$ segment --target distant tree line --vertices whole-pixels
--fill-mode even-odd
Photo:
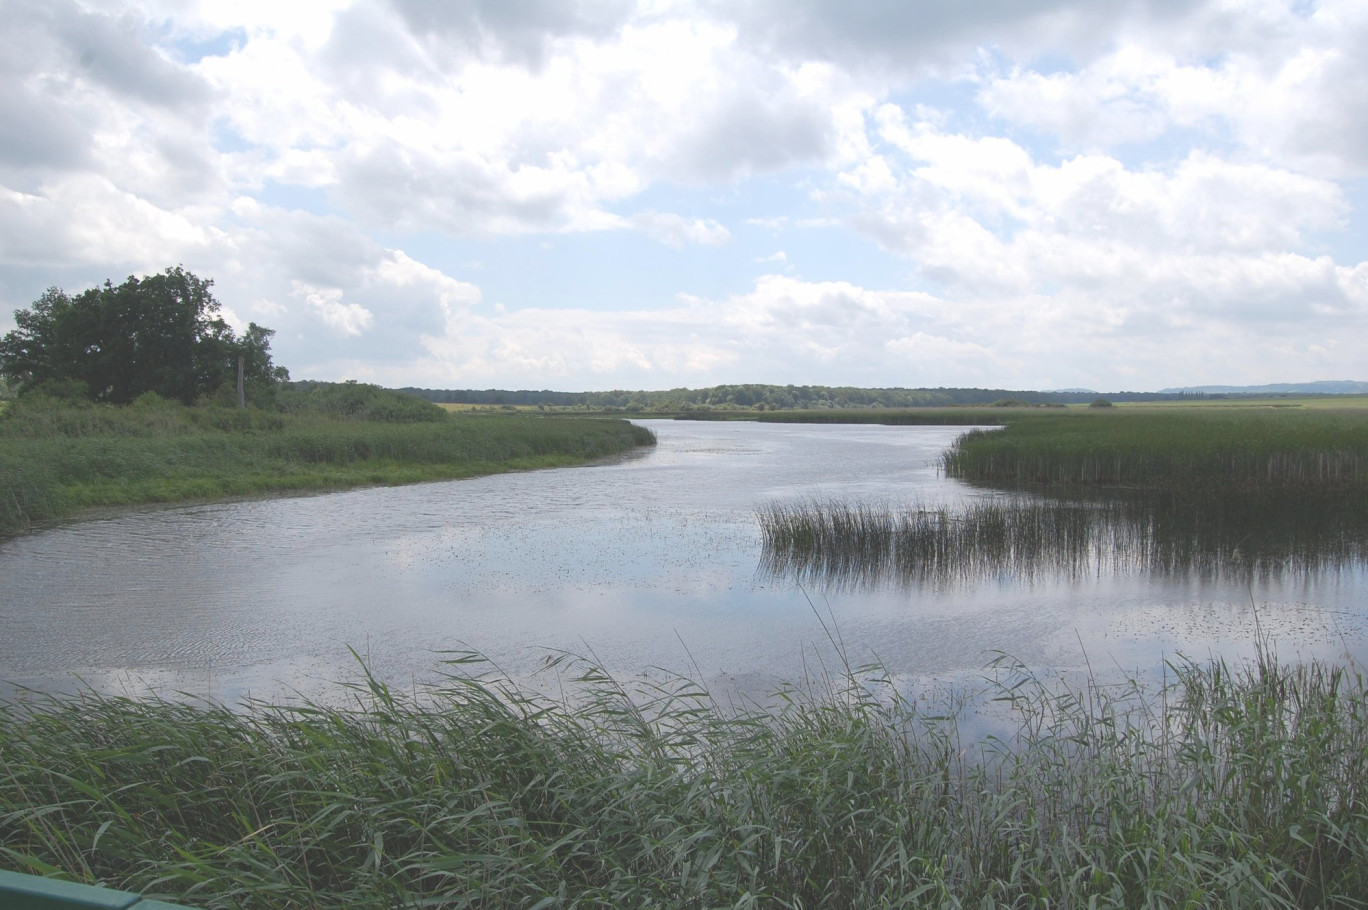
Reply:
[[[189,404],[227,388],[235,389],[240,359],[246,388],[255,399],[267,394],[289,376],[287,370],[272,363],[269,344],[274,331],[254,323],[239,337],[219,315],[220,305],[210,292],[213,283],[177,266],[144,278],[130,277],[118,286],[109,281],[74,296],[56,287],[49,288],[30,308],[14,312],[17,328],[0,338],[0,377],[20,394],[40,388],[63,397],[81,397],[100,402],[127,404],[148,392]]]
[[[560,392],[545,390],[439,390],[406,387],[399,390],[433,402],[489,406],[520,406],[682,412],[693,410],[783,410],[804,409],[946,407],[1003,404],[1041,406],[1090,403],[1098,398],[1098,393],[1084,390],[1053,392],[967,388],[873,388],[748,384],[737,384],[695,389],[678,388],[665,391]],[[1149,401],[1219,397],[1169,393],[1118,392],[1105,396],[1112,401]]]

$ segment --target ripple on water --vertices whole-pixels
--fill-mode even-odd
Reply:
[[[0,680],[42,679],[57,687],[77,672],[100,687],[142,673],[159,685],[180,682],[232,693],[324,689],[326,680],[356,676],[352,646],[389,679],[434,679],[442,649],[472,648],[491,655],[509,674],[533,674],[550,648],[595,655],[614,670],[630,674],[656,667],[700,673],[704,679],[793,680],[822,661],[839,662],[829,628],[854,662],[884,659],[890,671],[913,678],[978,672],[994,650],[1019,650],[1023,659],[1069,665],[1112,648],[1120,661],[1159,660],[1176,642],[1237,641],[1250,634],[1245,616],[1208,606],[1250,599],[1250,590],[1147,586],[1136,580],[912,590],[822,594],[757,576],[761,548],[754,509],[776,499],[841,497],[874,502],[962,503],[981,495],[937,474],[936,457],[962,429],[649,422],[660,444],[644,456],[596,466],[321,495],[134,511],[53,529],[0,544]],[[1252,593],[1280,618],[1263,624],[1298,644],[1323,646],[1331,619],[1363,629],[1366,584],[1361,574],[1293,597],[1271,588]]]

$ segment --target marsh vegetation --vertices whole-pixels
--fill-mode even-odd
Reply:
[[[1281,663],[1268,648],[1251,664],[1173,662],[1166,679],[1094,680],[1070,686],[1003,659],[987,670],[989,702],[1007,718],[996,738],[961,738],[961,695],[913,700],[898,677],[916,669],[859,668],[785,688],[765,710],[714,698],[699,681],[620,682],[594,664],[558,659],[531,685],[502,678],[471,657],[458,660],[437,688],[393,688],[371,677],[312,702],[187,704],[175,699],[21,693],[0,707],[0,865],[167,896],[190,907],[544,906],[745,907],[1167,906],[1362,907],[1368,873],[1368,694],[1356,664]],[[1350,495],[1338,494],[1268,519],[1266,534],[1248,514],[1192,522],[1192,511],[1158,512],[1162,498],[1119,498],[1108,488],[1070,498],[1056,485],[1044,499],[989,496],[960,508],[914,510],[936,543],[941,577],[978,577],[954,559],[997,559],[1005,571],[1056,571],[1057,554],[1072,546],[1086,567],[1133,546],[1128,571],[1299,572],[1364,557]],[[677,468],[680,460],[760,478],[702,501],[710,512],[772,486],[787,464],[816,462],[824,475],[858,464],[852,449],[768,449],[747,438],[732,461],[715,461],[716,433],[684,443],[667,469],[608,475],[571,498],[623,503],[634,518],[623,536],[691,542],[716,563],[717,537],[669,538],[667,516],[650,508],[707,483]],[[409,444],[477,422],[356,420],[344,406],[326,419],[306,410],[170,412],[273,425],[228,430],[175,423],[145,438],[299,438],[292,465],[307,471],[309,446],[320,447],[320,469],[357,459],[356,445]],[[897,567],[899,507],[864,507],[857,498],[802,501],[828,510],[829,540]],[[50,424],[34,432],[36,459],[58,459],[63,438],[126,459],[125,476],[136,477],[135,430],[67,434]],[[469,562],[475,551],[445,533],[478,504],[462,500],[435,514],[435,541],[419,556]],[[557,574],[585,561],[579,584],[635,551],[614,541],[600,561],[546,559],[544,552],[507,547],[513,561],[548,562]],[[152,399],[123,410],[71,409],[69,421],[163,420],[165,407]],[[728,640],[775,639],[794,615],[774,608],[775,626],[723,626]],[[546,515],[548,498],[539,486],[524,500],[499,490],[503,512]],[[719,614],[672,604],[664,623],[725,625]],[[525,415],[473,414],[488,427],[557,425]],[[647,563],[655,577],[702,575],[693,561]],[[606,526],[567,511],[565,541]],[[1269,494],[1290,510],[1309,495],[1305,486]],[[544,611],[517,629],[545,637],[553,614]],[[893,628],[906,639],[923,635],[926,613]],[[604,622],[651,623],[650,611],[621,611]],[[1341,533],[1325,523],[1324,509],[1342,503]],[[1180,507],[1192,501],[1184,491],[1150,489]],[[630,602],[640,589],[596,599]],[[1124,408],[1082,418],[1124,419]],[[383,564],[385,581],[403,580],[389,562]],[[911,476],[889,470],[879,484]]]
[[[512,470],[579,463],[652,443],[650,432],[622,420],[582,418],[543,419],[531,414],[453,414],[413,397],[361,384],[301,383],[280,388],[270,408],[233,408],[208,403],[191,407],[147,393],[128,406],[55,398],[36,392],[20,397],[0,413],[0,537],[20,531],[37,522],[62,518],[96,507],[447,479]]]
[[[559,658],[550,669],[567,688],[557,699],[477,671],[470,656],[458,660],[445,684],[431,691],[399,693],[370,678],[350,688],[350,707],[256,704],[244,710],[96,696],[27,699],[0,709],[0,858],[7,867],[151,893],[203,907],[788,907],[1137,906],[1356,907],[1368,888],[1368,703],[1361,675],[1322,665],[1285,666],[1267,655],[1248,665],[1178,663],[1163,687],[1054,684],[1001,661],[991,693],[1011,719],[1012,735],[972,744],[957,737],[953,704],[904,701],[869,668],[787,689],[778,712],[719,705],[693,680],[629,689],[594,665]]]
[[[762,571],[770,577],[787,579],[818,590],[856,590],[883,587],[943,586],[1009,578],[1026,582],[1051,578],[1074,579],[1103,573],[1144,575],[1158,579],[1182,577],[1235,582],[1282,577],[1310,577],[1325,571],[1368,564],[1368,502],[1354,498],[1270,494],[1265,496],[1180,498],[1169,495],[1063,499],[1012,495],[984,499],[956,509],[826,501],[771,503],[757,512],[763,539]]]
[[[1096,488],[1220,492],[1231,496],[1280,491],[1368,493],[1368,416],[1361,410],[1189,407],[1155,408],[1035,411],[1009,419],[1005,428],[972,430],[957,441],[943,459],[948,475],[974,484],[999,488]]]
[[[1238,580],[1362,565],[1368,557],[1368,420],[1362,411],[1091,408],[1066,412],[1034,411],[1009,418],[1005,427],[972,430],[957,439],[941,462],[948,476],[1002,492],[955,509],[832,501],[775,502],[758,509],[763,546],[762,568],[771,575],[839,588],[967,582],[1005,575],[1026,580],[1049,576],[1069,578],[1107,572]]]

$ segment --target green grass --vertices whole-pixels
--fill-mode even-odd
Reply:
[[[1361,493],[1368,488],[1368,412],[1351,409],[1233,409],[1193,407],[1184,409],[1160,408],[1076,409],[1064,411],[1034,411],[1008,417],[1005,429],[970,431],[943,458],[947,474],[970,482],[1004,488],[1027,486],[1104,487],[1179,490],[1193,489],[1256,492],[1272,490],[1327,490]]]
[[[157,399],[146,399],[127,407],[67,404],[34,398],[19,400],[0,416],[0,536],[21,531],[34,523],[69,517],[89,508],[457,478],[503,471],[575,464],[653,442],[650,432],[621,420],[544,418],[512,414],[449,415],[435,406],[411,399],[429,414],[408,414],[406,402],[379,408],[371,401],[357,418],[336,407],[325,413],[299,404],[284,412],[203,407],[189,408]]]
[[[689,680],[629,691],[594,666],[561,660],[555,669],[575,678],[561,701],[460,666],[435,692],[399,693],[370,678],[346,691],[351,707],[251,704],[240,710],[98,696],[31,697],[0,709],[0,866],[166,896],[191,907],[509,907],[1362,907],[1368,891],[1368,695],[1361,674],[1329,665],[1283,666],[1265,657],[1247,666],[1178,664],[1166,687],[1049,684],[1004,661],[990,695],[1008,716],[1012,734],[974,744],[958,739],[952,704],[917,707],[862,671],[786,690],[778,712],[725,709]]]

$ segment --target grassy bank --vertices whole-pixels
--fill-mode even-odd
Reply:
[[[1138,408],[1036,411],[1007,415],[1005,429],[972,431],[960,439],[943,459],[947,474],[970,482],[1005,488],[1032,486],[1116,487],[1144,489],[1250,492],[1298,489],[1363,493],[1368,487],[1368,415],[1360,409],[1338,411],[1330,409]]]
[[[1006,668],[995,694],[1013,714],[1016,736],[973,745],[957,741],[953,719],[898,699],[875,683],[796,688],[779,714],[724,712],[688,681],[630,696],[604,673],[583,664],[569,702],[552,701],[499,681],[454,677],[437,692],[403,696],[373,682],[355,689],[352,709],[255,705],[241,712],[90,695],[7,705],[0,712],[0,866],[165,895],[185,905],[212,907],[980,907],[1362,907],[1368,890],[1368,706],[1362,676],[1321,665],[1285,667],[1266,659],[1248,666],[1182,665],[1162,692],[1131,686],[1063,689]]]
[[[185,406],[150,397],[124,407],[71,403],[33,396],[14,401],[0,416],[0,536],[17,533],[35,522],[64,518],[95,507],[447,479],[512,470],[574,464],[652,442],[650,433],[621,420],[555,418],[513,414],[450,415],[435,406],[406,396],[373,394],[341,386],[285,394],[272,410]]]

